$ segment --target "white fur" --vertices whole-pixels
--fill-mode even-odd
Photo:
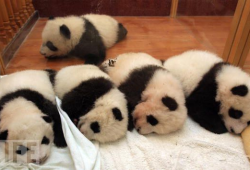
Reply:
[[[161,61],[160,61],[145,53],[125,53],[120,55],[115,59],[112,60],[115,62],[115,67],[111,66],[109,66],[109,60],[104,61],[102,65],[102,66],[107,73],[108,71],[109,76],[111,77],[113,82],[118,86],[126,79],[130,72],[136,68],[138,68],[142,67],[146,65],[154,65],[161,66]]]
[[[89,14],[81,16],[89,20],[95,27],[98,31],[100,35],[101,36],[103,41],[106,48],[110,48],[111,47],[116,43],[118,36],[119,29],[118,22],[113,18],[107,15]]]
[[[218,114],[221,114],[225,123],[227,129],[231,132],[231,127],[237,134],[241,133],[243,129],[247,126],[247,123],[250,119],[250,93],[243,97],[232,94],[231,89],[236,86],[245,85],[250,89],[250,78],[248,74],[244,72],[239,68],[234,66],[228,65],[224,65],[221,70],[217,73],[216,80],[218,87],[216,101],[221,102],[220,110]],[[164,67],[166,68],[178,78],[181,82],[186,96],[189,96],[201,80],[204,75],[208,72],[213,65],[222,61],[223,60],[216,55],[205,51],[191,50],[193,51],[188,51],[176,56],[172,57],[164,62]],[[229,117],[228,112],[231,107],[241,111],[245,114],[239,119],[240,120]]]
[[[108,75],[100,70],[99,68],[93,65],[76,65],[72,66],[69,66],[62,69],[58,72],[55,78],[55,91],[57,96],[61,99],[62,99],[65,94],[70,91],[74,88],[78,86],[81,82],[88,80],[91,78],[98,77],[102,77],[108,79],[110,79]]]
[[[28,89],[36,91],[42,94],[44,97],[48,99],[55,104],[55,97],[52,85],[49,79],[48,74],[48,73],[44,71],[34,70],[25,70],[27,71],[22,71],[11,74],[0,79],[0,98],[8,93],[13,92],[19,89]]]
[[[46,123],[42,118],[42,116],[47,116],[41,112],[33,102],[29,101],[21,97],[19,97],[5,104],[0,114],[0,131],[2,132],[8,129],[8,138],[7,138],[5,151],[10,157],[10,159],[27,163],[33,162],[32,159],[35,159],[37,162],[42,163],[47,159],[50,154],[52,143],[54,139],[52,127],[52,124]],[[30,70],[28,71],[24,71],[11,74],[0,79],[0,98],[7,94],[7,93],[14,92],[19,89],[25,89],[27,88],[36,91],[40,93],[46,98],[55,104],[55,97],[52,86],[50,82],[46,71],[40,71]],[[31,150],[27,152],[23,155],[16,154],[16,150],[19,145],[28,146]],[[45,135],[50,141],[50,145],[41,145],[41,141]],[[35,146],[32,150],[31,146],[35,141]]]
[[[222,61],[222,59],[218,57],[214,54],[206,51],[190,50],[192,51],[188,51],[176,56],[174,56],[165,61],[164,66],[169,71],[180,80],[184,90],[185,96],[189,96],[192,91],[193,91],[200,81],[205,73],[208,72],[211,67],[216,63],[218,63]]]
[[[82,19],[84,18],[88,19],[92,23],[99,33],[102,38],[104,44],[106,48],[110,48],[117,42],[119,29],[119,25],[117,21],[113,18],[107,15],[88,14],[81,17],[77,16],[57,17],[51,20],[48,20],[46,24],[42,33],[42,39],[43,43],[40,50],[41,53],[48,57],[61,56],[67,55],[79,42],[82,35],[85,31],[85,21]],[[60,27],[64,24],[70,29],[71,35],[70,39],[66,38],[60,34]],[[45,44],[50,40],[54,45],[54,46],[58,48],[58,51],[51,51]]]
[[[92,140],[96,140],[100,142],[107,142],[114,141],[122,137],[126,134],[127,130],[128,119],[127,102],[123,93],[122,93],[117,89],[115,88],[110,91],[106,94],[97,100],[94,105],[95,107],[88,113],[84,116],[80,117],[79,125],[83,124],[83,125],[79,127],[80,131],[89,139]],[[112,108],[119,108],[122,114],[123,119],[120,121],[114,119],[114,116],[112,112]],[[93,133],[93,132],[90,128],[90,124],[96,121],[99,123],[100,127],[100,133]]]
[[[183,92],[180,83],[172,74],[165,70],[158,70],[153,76],[142,95],[142,102],[138,104],[132,114],[135,120],[137,119],[135,126],[137,129],[140,128],[140,134],[147,134],[153,132],[160,134],[166,134],[177,130],[181,128],[185,121],[187,116],[187,111],[185,105],[185,101]],[[115,60],[114,66],[109,66],[109,61],[105,61],[102,66],[108,73],[117,86],[118,86],[127,79],[130,73],[135,69],[150,65],[156,65],[160,67],[162,62],[145,53],[126,53],[118,56]],[[175,99],[178,104],[178,109],[174,111],[170,111],[162,102],[162,98],[168,96]],[[153,115],[160,122],[155,126],[148,124],[146,119],[147,115]]]
[[[224,121],[227,128],[230,131],[231,128],[234,129],[235,133],[240,133],[244,130],[247,125],[247,122],[250,121],[250,76],[239,68],[234,66],[228,65],[227,66],[223,66],[222,70],[217,74],[216,80],[218,84],[218,89],[217,93],[216,100],[221,102],[221,108],[220,112],[223,116]],[[248,89],[249,90],[247,95],[243,97],[237,95],[231,94],[231,90],[234,86],[235,87],[240,85],[246,85]],[[228,110],[232,107],[237,110],[243,111],[243,115],[239,120],[229,117],[228,112]]]
[[[80,118],[78,125],[78,127],[83,134],[88,138],[92,140],[96,140],[100,142],[104,142],[113,141],[118,139],[122,137],[126,134],[128,122],[127,107],[127,102],[124,95],[115,87],[107,93],[102,96],[95,101],[94,108],[85,115]],[[79,65],[77,66],[72,66],[66,67],[59,71],[56,76],[55,81],[55,89],[57,96],[61,99],[63,99],[63,96],[74,88],[78,86],[81,82],[86,81],[92,78],[97,78],[102,77],[106,79],[111,81],[109,76],[105,73],[101,71],[98,67],[91,65]],[[123,119],[122,121],[115,120],[115,119],[111,110],[116,107],[121,111]],[[100,133],[94,133],[90,128],[90,124],[96,121],[100,124]]]
[[[142,102],[138,104],[132,114],[135,120],[137,119],[135,127],[136,129],[140,128],[140,134],[147,134],[153,132],[160,134],[165,134],[176,131],[182,127],[187,117],[187,110],[185,106],[185,98],[179,81],[171,74],[165,70],[158,70],[150,81],[142,95]],[[161,102],[162,98],[167,96],[172,98],[178,103],[178,107],[175,111],[171,111]],[[155,127],[147,123],[146,116],[149,115],[153,115],[159,122]]]
[[[42,37],[43,43],[41,47],[40,52],[43,54],[47,54],[44,56],[60,56],[65,55],[71,51],[79,42],[82,35],[85,31],[84,27],[85,23],[83,19],[81,17],[75,16],[69,16],[65,17],[57,17],[51,20],[48,20],[46,24],[42,33]],[[60,34],[60,28],[63,24],[67,26],[69,29],[71,33],[71,35],[70,39],[65,38],[65,37]],[[47,41],[51,41],[54,45],[54,46],[58,48],[58,51],[52,51],[45,45]]]

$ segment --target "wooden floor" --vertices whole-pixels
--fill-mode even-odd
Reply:
[[[216,53],[220,56],[222,54],[229,30],[231,25],[232,17],[181,17],[176,19],[167,17],[115,17],[118,21],[124,24],[128,31],[128,35],[126,39],[113,47],[107,51],[107,58],[113,58],[122,53],[129,52],[145,52],[157,58],[166,59],[172,56],[183,52],[187,50],[194,49],[208,50]],[[48,60],[42,56],[39,52],[42,41],[41,38],[41,33],[45,25],[47,19],[41,18],[37,22],[32,30],[17,52],[12,60],[7,67],[7,73],[15,72],[20,70],[29,69],[45,69],[49,68],[57,70],[65,66],[84,63],[82,60],[75,58],[69,58],[57,60]],[[244,68],[245,69],[250,72],[250,57],[248,57],[247,62]]]

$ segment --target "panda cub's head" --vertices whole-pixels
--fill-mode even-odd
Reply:
[[[58,57],[62,57],[67,55],[79,42],[82,34],[83,34],[84,30],[84,21],[82,18],[74,16],[69,16],[65,17],[55,17],[57,18],[50,17],[46,24],[42,33],[42,45],[40,51],[41,54],[48,58]]]
[[[135,127],[140,134],[147,134],[152,133],[163,134],[167,134],[175,131],[181,128],[185,122],[187,115],[187,110],[185,106],[185,100],[181,85],[179,81],[166,70],[162,69],[155,72],[154,76],[152,78],[148,84],[147,87],[141,96],[141,101],[136,105],[134,110],[132,114]]]
[[[81,117],[80,118],[77,126],[84,136],[91,140],[96,140],[100,142],[107,142],[114,141],[120,138],[126,134],[127,129],[128,119],[125,96],[116,88],[113,88],[107,93],[95,101],[94,108],[90,110],[87,114]]]
[[[0,121],[0,140],[5,141],[5,152],[7,156],[7,159],[12,160],[19,162],[26,163],[42,163],[49,157],[53,140],[54,140],[53,134],[52,123],[52,119],[46,115],[45,115],[31,102],[21,97],[19,97],[5,104],[1,112]]]
[[[249,93],[250,85],[250,76],[239,68],[231,65],[223,65],[222,69],[217,74],[216,80],[218,84],[218,89],[216,99],[216,101],[220,101],[220,113],[228,131],[236,134],[240,134],[246,127],[250,121],[250,91]]]

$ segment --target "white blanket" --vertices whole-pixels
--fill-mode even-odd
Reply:
[[[115,142],[106,144],[101,144],[100,149],[102,160],[102,169],[105,170],[250,170],[250,165],[244,152],[242,142],[240,136],[236,136],[228,133],[220,135],[213,134],[202,128],[190,119],[188,119],[182,130],[176,132],[168,135],[158,135],[154,134],[145,136],[140,135],[135,131],[127,133],[127,137]]]

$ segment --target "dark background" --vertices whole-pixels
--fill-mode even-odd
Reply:
[[[58,16],[64,16],[73,14],[78,15],[89,13],[93,13],[106,14],[114,16],[170,16],[171,0],[33,0],[33,3],[36,10],[38,10],[41,17]],[[233,15],[237,4],[238,0],[179,0],[178,9],[178,16],[226,16]]]

